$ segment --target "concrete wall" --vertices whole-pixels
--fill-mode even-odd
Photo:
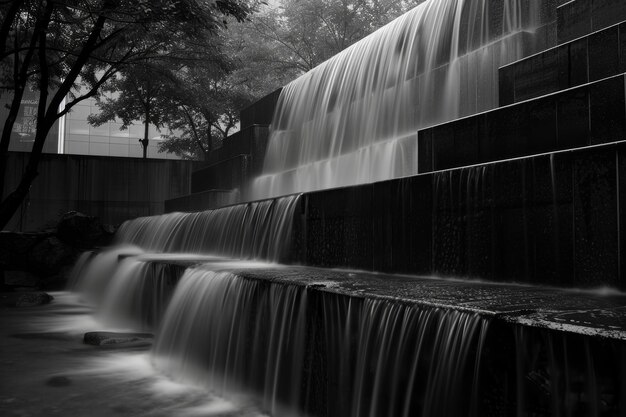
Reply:
[[[165,200],[190,193],[190,181],[193,162],[183,161],[68,155],[44,155],[39,167],[39,176],[34,182],[28,199],[9,224],[6,230],[34,230],[58,218],[59,214],[72,210],[82,211],[86,214],[99,217],[103,223],[118,224],[133,217],[159,214],[163,213]],[[7,191],[13,189],[20,180],[23,169],[27,163],[29,153],[9,153],[5,186]]]

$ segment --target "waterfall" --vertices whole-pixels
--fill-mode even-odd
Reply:
[[[283,88],[275,111],[262,175],[253,182],[252,198],[260,198],[369,182],[417,174],[417,129],[494,108],[498,105],[498,67],[523,57],[523,46],[528,43],[540,21],[541,1],[515,0],[430,0],[422,4],[303,75]]]
[[[474,415],[481,350],[488,326],[488,320],[474,313],[425,308],[386,301],[345,297],[309,289],[302,285],[288,285],[243,277],[232,271],[215,271],[201,267],[188,270],[181,279],[160,328],[153,351],[155,365],[170,376],[200,384],[222,394],[244,393],[256,397],[272,415],[290,415],[302,412],[318,415],[338,416],[419,415],[427,416],[450,415]]]
[[[117,243],[137,246],[145,250],[157,252],[198,253],[245,259],[260,259],[272,261],[280,261],[289,248],[294,213],[299,201],[299,195],[292,195],[278,199],[259,201],[195,213],[173,213],[157,216],[139,218],[123,223],[116,235]]]

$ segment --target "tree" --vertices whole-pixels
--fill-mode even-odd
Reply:
[[[3,89],[8,91],[12,96],[9,114],[4,124],[0,141],[0,227],[4,228],[24,199],[38,174],[37,170],[46,136],[55,121],[69,111],[78,103],[97,94],[101,86],[127,65],[148,60],[174,58],[173,53],[193,49],[197,38],[208,39],[225,24],[225,17],[231,16],[241,21],[251,12],[247,0],[219,0],[212,2],[197,0],[45,0],[0,0],[0,80]],[[33,84],[39,92],[36,135],[29,160],[17,188],[5,196],[4,185],[6,162],[11,133],[25,88]],[[77,80],[81,80],[84,88],[77,89]],[[65,108],[59,108],[64,99],[66,103]]]
[[[240,85],[235,84],[230,74],[223,74],[219,76],[209,77],[196,70],[185,74],[178,88],[169,95],[171,102],[170,112],[167,117],[169,129],[175,133],[166,136],[166,140],[159,145],[159,152],[171,152],[188,159],[202,159],[207,160],[209,155],[239,124],[239,111],[252,101],[253,97]]]
[[[149,141],[148,135],[150,123],[160,129],[164,124],[164,106],[165,94],[168,89],[169,75],[166,71],[162,71],[148,61],[128,66],[102,88],[102,92],[108,92],[109,96],[103,99],[102,94],[98,94],[98,102],[101,112],[96,115],[90,115],[88,119],[91,124],[98,126],[117,118],[121,119],[123,129],[128,128],[134,121],[141,120],[144,125],[144,138],[139,140],[143,149],[143,158],[146,158]]]
[[[250,22],[229,24],[229,35],[223,45],[223,51],[229,58],[230,66],[228,72],[192,71],[185,74],[186,79],[177,90],[169,94],[176,99],[175,109],[170,111],[170,127],[175,133],[166,136],[166,140],[160,144],[159,151],[172,152],[189,159],[206,159],[216,143],[226,138],[230,132],[237,128],[240,109],[280,87],[373,31],[423,0],[356,0],[352,1],[332,0],[283,0],[281,7],[267,5],[261,13],[250,16]]]
[[[267,7],[263,13],[253,20],[254,28],[258,36],[275,45],[274,64],[284,70],[296,70],[301,73],[309,71],[321,63],[425,0],[283,0],[280,8]]]

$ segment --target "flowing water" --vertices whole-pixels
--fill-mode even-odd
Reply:
[[[482,346],[487,333],[489,320],[475,313],[419,307],[381,300],[357,298],[322,292],[297,283],[288,284],[247,277],[239,271],[268,269],[269,265],[249,262],[210,261],[184,270],[165,264],[154,254],[118,258],[117,267],[108,281],[96,281],[103,295],[96,305],[95,320],[106,328],[155,331],[155,341],[149,358],[154,368],[174,381],[201,388],[215,396],[233,401],[237,410],[252,404],[254,408],[275,416],[318,415],[338,416],[419,415],[427,416],[476,415],[477,393]]]
[[[569,345],[558,338],[540,341],[519,331],[500,348],[492,319],[477,313],[423,306],[394,299],[369,298],[295,280],[288,283],[255,277],[270,266],[277,275],[282,267],[262,262],[287,262],[293,228],[301,206],[298,194],[260,201],[196,213],[175,213],[127,221],[117,233],[117,246],[97,254],[85,254],[78,263],[72,286],[96,311],[86,324],[113,329],[129,329],[155,332],[154,347],[130,368],[139,373],[144,366],[211,397],[213,402],[197,409],[197,415],[350,416],[451,416],[508,415],[573,415],[586,408],[593,415],[602,415],[596,381],[592,347],[582,349],[585,366],[578,366],[576,375],[560,375],[572,368],[557,358]],[[497,68],[520,57],[539,23],[542,1],[506,0],[430,0],[283,88],[273,125],[263,174],[253,185],[255,197],[266,197],[416,174],[417,170],[416,132],[420,128],[497,106]],[[446,172],[435,177],[435,207],[439,213],[455,201],[469,213],[485,204],[486,170],[479,168],[462,171],[459,182]],[[528,398],[535,394],[528,387],[542,391],[549,404],[535,410]],[[582,377],[591,381],[579,389],[571,389]],[[576,393],[585,398],[561,399]],[[494,358],[485,364],[487,349]],[[499,369],[511,369],[501,377]]]
[[[544,1],[510,0],[432,0],[424,3],[305,74],[282,89],[275,113],[262,175],[253,182],[252,198],[261,198],[375,181],[417,174],[417,129],[498,107],[498,67],[522,58],[531,44],[541,20],[541,11]]]
[[[260,259],[272,261],[280,261],[289,247],[294,214],[299,200],[299,194],[276,199],[253,202],[195,213],[172,213],[159,216],[145,217],[126,222],[121,226],[116,235],[117,244],[136,245],[145,250],[156,252],[198,253],[244,259]]]

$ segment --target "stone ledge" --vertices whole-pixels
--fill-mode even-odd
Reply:
[[[604,288],[593,290],[581,290],[514,284],[504,284],[443,278],[377,274],[358,271],[344,271],[302,267],[286,267],[273,269],[247,269],[232,271],[237,275],[247,279],[263,280],[282,284],[303,286],[311,290],[345,295],[350,297],[382,299],[432,308],[450,309],[481,314],[509,323],[604,338],[626,340],[626,293]]]

